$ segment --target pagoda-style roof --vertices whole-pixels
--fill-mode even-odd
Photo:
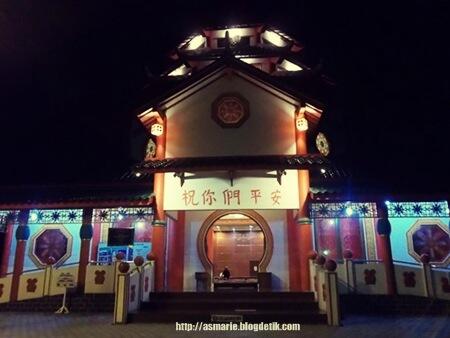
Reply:
[[[261,169],[270,171],[275,170],[300,169],[308,169],[316,167],[326,167],[331,166],[330,161],[324,157],[318,154],[309,154],[305,155],[273,155],[251,156],[231,156],[209,157],[168,158],[160,160],[150,160],[142,162],[133,169],[137,173],[175,172],[188,172],[220,170],[257,170]]]
[[[18,209],[41,208],[63,208],[70,207],[74,208],[91,207],[114,207],[137,206],[145,206],[153,204],[153,188],[151,182],[119,182],[104,184],[84,184],[50,185],[14,186],[0,187],[0,209]]]
[[[324,109],[324,102],[328,101],[331,94],[332,83],[315,70],[310,70],[306,69],[294,75],[284,76],[271,75],[248,64],[230,54],[226,53],[207,66],[198,71],[186,76],[178,77],[166,77],[154,78],[144,90],[140,102],[140,106],[136,111],[138,114],[155,107],[163,107],[166,101],[190,88],[199,84],[204,80],[209,78],[218,73],[229,69],[241,73],[274,89],[281,92],[295,100],[311,103],[316,107],[320,109]]]

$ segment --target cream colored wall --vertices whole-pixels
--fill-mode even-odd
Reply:
[[[197,236],[202,224],[206,218],[211,212],[199,211],[187,211],[185,215],[185,233],[184,268],[184,283],[183,281],[184,291],[195,291],[196,287],[195,272],[203,272],[205,270],[199,258],[197,251]]]
[[[288,255],[288,247],[286,210],[256,210],[266,221],[269,225],[272,232],[274,244],[272,258],[267,268],[267,271],[272,273],[272,289],[275,291],[289,291],[289,268],[288,264],[289,260]]]
[[[294,119],[295,107],[269,93],[249,82],[237,76],[227,77],[219,79],[203,89],[170,108],[166,111],[167,121],[167,140],[166,157],[220,156],[287,154],[295,154],[295,130]],[[237,92],[249,101],[250,111],[250,118],[240,128],[222,128],[211,117],[211,106],[214,100],[222,94],[229,92]]]
[[[272,273],[272,286],[274,291],[289,291],[289,285],[288,255],[287,238],[287,233],[286,210],[254,210],[258,213],[266,220],[269,225],[272,232],[274,243],[272,258],[266,270]],[[205,219],[212,212],[198,211],[186,211],[185,236],[184,276],[184,291],[195,291],[196,287],[195,272],[203,272],[204,268],[198,256],[197,249],[197,239],[198,233]]]
[[[22,300],[35,298],[39,298],[43,296],[45,279],[45,271],[43,270],[36,271],[38,272],[25,273],[20,276],[19,285],[18,296],[17,300]],[[31,280],[36,279],[36,283],[34,285],[37,287],[33,290],[28,291],[27,287],[29,278]]]
[[[0,285],[2,285],[1,291],[0,294],[0,303],[4,303],[9,302],[10,298],[11,287],[12,281],[12,274],[8,275],[6,277],[0,278]]]
[[[116,273],[115,272],[115,265],[88,265],[86,269],[85,293],[114,293],[114,281]],[[96,275],[96,271],[105,271],[104,276],[105,278],[103,284],[96,284],[95,281]]]

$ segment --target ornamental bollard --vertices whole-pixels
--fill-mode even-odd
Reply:
[[[129,276],[128,272],[130,268],[129,263],[123,261],[118,264],[118,271],[115,288],[115,296],[114,315],[113,324],[126,324],[127,322],[128,311],[129,295],[128,291],[129,285]]]
[[[337,263],[333,260],[327,260],[325,264],[326,271],[324,272],[325,276],[325,295],[326,301],[327,319],[328,325],[336,326],[340,326],[341,322],[341,314],[339,300],[338,285],[338,281],[337,274],[335,271],[337,267]]]
[[[346,249],[343,254],[344,260],[345,275],[346,281],[346,292],[349,293],[354,293],[355,291],[355,284],[354,275],[355,277],[354,269],[353,260],[352,262],[353,255],[352,251],[348,249]]]

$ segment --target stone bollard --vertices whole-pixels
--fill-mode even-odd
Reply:
[[[352,251],[347,249],[343,252],[346,281],[346,287],[347,293],[355,293],[356,289],[355,288],[355,279],[354,266],[352,261],[353,255]]]
[[[129,283],[129,276],[128,272],[130,268],[129,263],[125,262],[120,262],[118,265],[118,273],[115,288],[115,298],[114,313],[113,324],[127,324],[128,311],[129,295],[128,291]]]
[[[328,325],[336,326],[340,326],[341,322],[341,314],[339,300],[338,285],[338,281],[337,274],[335,271],[337,267],[337,263],[333,260],[327,260],[325,264],[326,271],[325,272],[325,287],[326,301],[327,319]]]

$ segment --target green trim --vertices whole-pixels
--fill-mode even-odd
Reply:
[[[311,219],[307,217],[299,217],[297,220],[297,224],[300,225],[311,224]]]
[[[166,227],[167,223],[165,220],[153,220],[152,223],[152,225],[158,227],[158,226],[161,227]]]

